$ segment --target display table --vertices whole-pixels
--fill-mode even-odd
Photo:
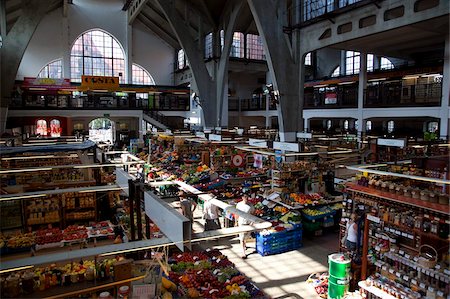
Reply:
[[[374,286],[368,286],[366,283],[366,281],[359,281],[358,284],[359,287],[364,290],[378,297],[385,299],[395,299],[398,297],[395,297],[380,289]]]
[[[292,229],[287,229],[282,231],[265,234],[263,232],[259,232],[256,236],[256,250],[261,256],[265,256],[269,255],[282,253],[298,249],[302,246],[302,226],[299,222],[298,224],[293,224]]]

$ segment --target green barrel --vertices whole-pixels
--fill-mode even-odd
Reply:
[[[328,299],[342,299],[348,290],[349,286],[349,275],[351,263],[351,259],[346,258],[343,254],[339,253],[335,253],[328,256],[329,268],[329,272]]]

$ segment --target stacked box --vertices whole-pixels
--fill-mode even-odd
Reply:
[[[258,253],[263,256],[282,253],[297,249],[302,246],[302,228],[300,224],[296,224],[293,229],[283,231],[266,235],[257,234],[256,239],[256,248]]]

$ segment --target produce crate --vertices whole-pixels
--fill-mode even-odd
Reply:
[[[303,217],[309,220],[315,220],[322,219],[326,217],[327,217],[331,216],[337,213],[335,212],[337,211],[333,210],[328,213],[319,215],[312,216],[302,212],[302,217]]]
[[[294,225],[294,229],[288,230],[283,231],[266,235],[257,234],[256,239],[256,248],[258,253],[263,256],[281,253],[286,252],[300,248],[302,245],[302,229],[300,224]]]
[[[303,224],[303,226],[305,233],[313,233],[316,231],[321,229],[322,227],[322,223],[318,221],[304,221]]]

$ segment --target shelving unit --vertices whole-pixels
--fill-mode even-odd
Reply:
[[[450,273],[442,271],[443,267],[448,267],[448,262],[444,256],[448,256],[450,237],[450,209],[448,204],[433,203],[425,200],[403,195],[396,194],[394,190],[389,191],[376,189],[373,185],[369,187],[359,185],[355,183],[348,183],[346,189],[351,197],[346,201],[347,215],[357,209],[365,215],[362,252],[361,282],[359,284],[364,291],[379,297],[388,298],[387,294],[399,294],[406,292],[408,298],[415,298],[414,295],[432,297],[438,295],[448,295],[445,287],[450,279]],[[427,184],[442,184],[446,185],[450,182],[444,180],[371,169],[366,172],[381,176],[421,181]],[[373,274],[368,279],[368,283],[364,282],[369,274]],[[384,290],[374,284],[379,284],[383,286]],[[435,269],[434,264],[441,266]],[[346,230],[341,224],[341,230]],[[361,172],[360,168],[355,168]]]

